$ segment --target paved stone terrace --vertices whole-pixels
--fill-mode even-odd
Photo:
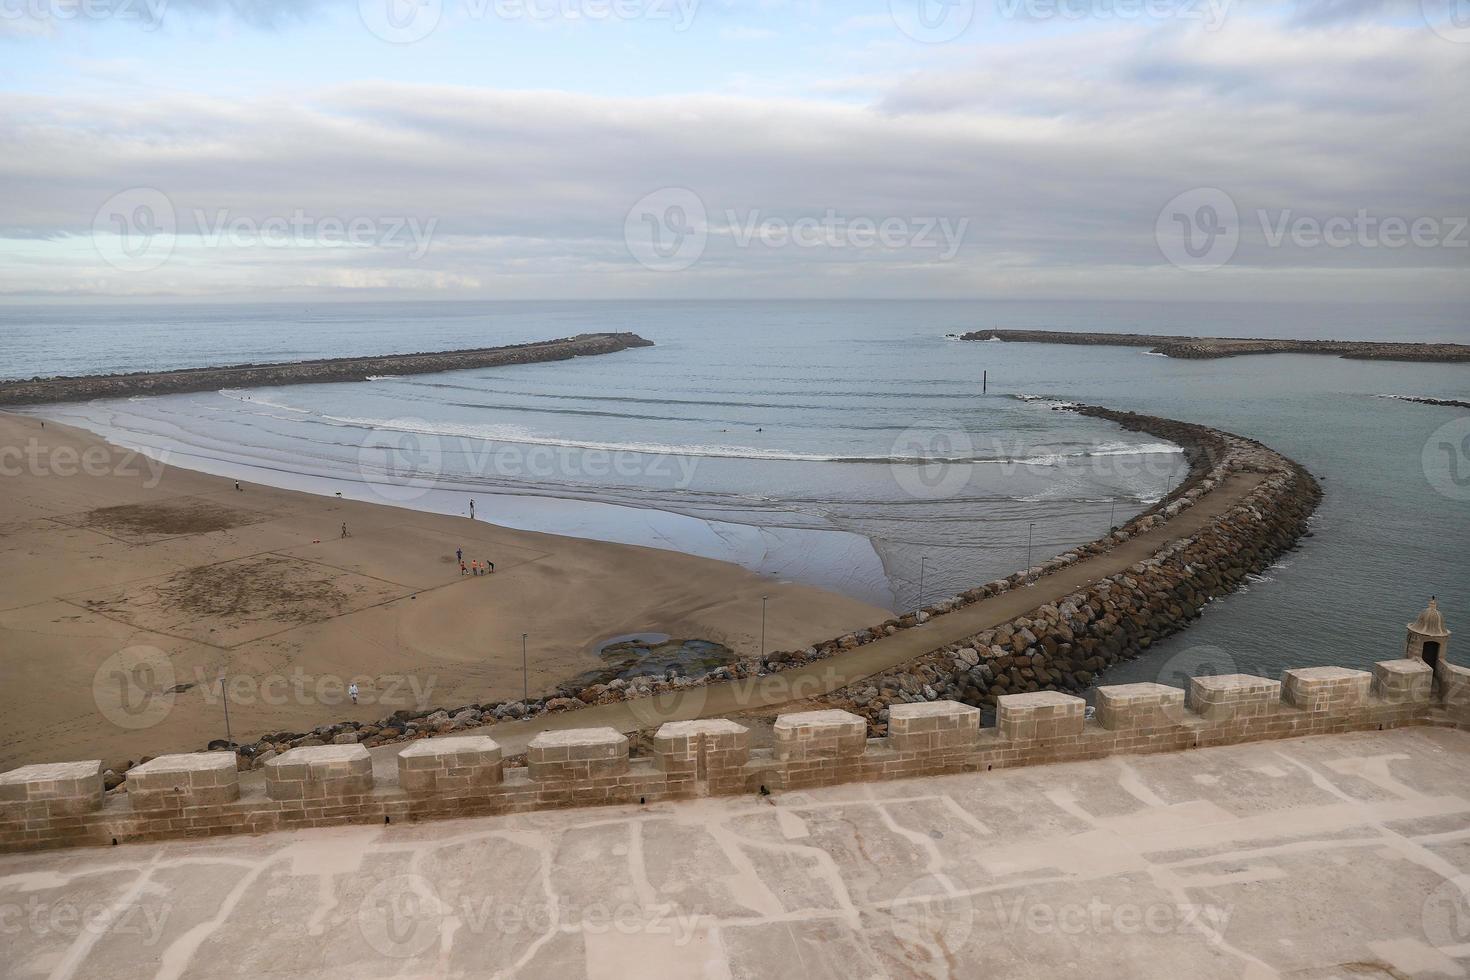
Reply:
[[[1322,736],[982,773],[838,786],[808,791],[444,821],[388,828],[351,827],[0,857],[0,925],[8,977],[650,977],[1153,977],[1166,978],[1467,976],[1470,969],[1470,732],[1416,728]]]

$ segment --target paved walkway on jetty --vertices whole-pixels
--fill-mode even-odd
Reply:
[[[609,726],[625,733],[656,727],[663,722],[734,715],[820,696],[909,661],[935,649],[993,627],[1124,570],[1160,550],[1167,543],[1191,535],[1236,504],[1267,477],[1246,472],[1232,476],[1196,504],[1162,526],[1135,537],[1103,555],[1095,556],[1038,579],[1033,585],[984,600],[836,656],[762,677],[715,683],[651,698],[605,704],[514,722],[504,722],[475,731],[493,737],[508,755],[522,753],[529,741],[542,731]],[[381,779],[396,780],[396,758],[402,743],[374,747],[375,769]]]

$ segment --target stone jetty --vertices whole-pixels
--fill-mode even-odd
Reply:
[[[1067,332],[1063,331],[988,329],[961,334],[959,339],[973,341],[997,340],[1015,342],[1080,345],[1149,347],[1152,352],[1176,358],[1209,359],[1251,354],[1290,353],[1332,354],[1352,359],[1440,362],[1470,361],[1470,345],[1447,343],[1419,343],[1251,338],[1228,338],[1120,333]]]
[[[167,371],[87,376],[39,378],[0,382],[0,407],[218,390],[224,388],[240,388],[313,383],[362,381],[376,375],[406,375],[552,361],[616,352],[632,348],[654,346],[634,332],[583,334],[568,338],[500,347],[265,364],[248,364]]]

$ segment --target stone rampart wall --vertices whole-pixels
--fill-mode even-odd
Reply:
[[[1097,717],[1088,720],[1083,699],[1056,690],[1009,694],[997,698],[997,725],[981,728],[979,709],[952,701],[895,704],[889,711],[886,737],[867,738],[864,717],[836,709],[787,714],[777,718],[772,749],[751,750],[749,730],[727,719],[667,723],[656,733],[652,756],[630,758],[628,738],[611,728],[545,732],[530,743],[525,767],[506,768],[492,738],[473,736],[418,741],[400,752],[398,786],[375,786],[371,756],[361,744],[295,748],[267,762],[265,786],[241,787],[231,752],[163,756],[133,771],[126,791],[104,795],[100,760],[29,766],[0,775],[0,852],[352,824],[373,824],[566,807],[637,803],[985,770],[1124,754],[1177,751],[1212,745],[1414,725],[1470,726],[1470,671],[1442,665],[1438,683],[1423,662],[1405,659],[1380,663],[1372,673],[1328,667],[1287,670],[1279,680],[1241,675],[1193,678],[1187,692],[1151,683],[1099,687]]]

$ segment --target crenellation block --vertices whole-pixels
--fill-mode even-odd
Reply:
[[[1238,721],[1266,716],[1281,708],[1281,682],[1246,674],[1245,673],[1191,678],[1186,704],[1188,708],[1205,720],[1211,722]]]
[[[477,795],[487,793],[503,781],[504,769],[501,748],[493,739],[483,736],[462,736],[419,740],[398,753],[399,784],[402,790],[414,797]]]
[[[1396,705],[1427,705],[1431,702],[1434,674],[1434,669],[1422,661],[1405,658],[1375,663],[1373,670],[1373,694],[1381,700]]]
[[[1146,683],[1101,686],[1097,688],[1096,718],[1099,725],[1110,731],[1131,731],[1166,728],[1179,725],[1184,717],[1185,691],[1162,684]]]
[[[1288,704],[1301,709],[1314,712],[1333,711],[1345,711],[1366,703],[1374,676],[1369,672],[1330,666],[1287,669],[1282,675],[1281,685],[1282,696]]]
[[[267,793],[271,799],[315,802],[367,794],[373,786],[372,759],[366,748],[360,744],[300,747],[290,750],[265,764]]]
[[[1043,691],[1003,696],[997,697],[997,727],[1000,737],[1008,741],[1048,740],[1081,735],[1084,726],[1086,701],[1082,698],[1057,692]]]
[[[826,759],[848,759],[860,757],[866,748],[866,721],[860,716],[837,709],[822,710],[778,715],[773,729],[777,759],[784,762]]]
[[[610,727],[588,729],[574,729],[541,733],[530,742],[527,752],[528,771],[532,780],[578,780],[620,775],[628,771],[628,738]]]
[[[238,772],[235,754],[232,750],[160,756],[129,771],[125,784],[129,800],[136,811],[233,802],[239,798]]]
[[[889,707],[887,744],[897,751],[930,753],[934,752],[957,751],[973,747],[979,731],[981,713],[978,708],[950,700],[931,702],[894,704]]]

